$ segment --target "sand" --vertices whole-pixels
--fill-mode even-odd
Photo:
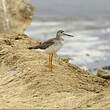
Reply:
[[[70,64],[67,61],[63,60],[56,55],[55,54],[53,62],[54,64],[53,72],[50,72],[48,68],[48,55],[44,53],[36,51],[29,50],[27,49],[29,46],[33,46],[38,44],[41,42],[33,40],[26,35],[25,34],[13,33],[3,33],[1,34],[0,35],[0,109],[6,108],[11,109],[35,109],[42,108],[47,109],[58,108],[62,109],[81,108],[91,108],[91,109],[95,108],[99,109],[106,108],[104,109],[110,108],[110,84],[109,80],[104,79],[96,76],[88,72],[81,69],[78,66]]]

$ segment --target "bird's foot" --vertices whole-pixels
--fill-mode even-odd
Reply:
[[[48,71],[53,72],[53,69],[51,68],[48,69],[50,70]]]
[[[51,68],[53,68],[57,66],[52,64],[50,67],[50,65],[46,65],[46,67]]]

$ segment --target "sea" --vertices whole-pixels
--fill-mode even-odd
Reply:
[[[32,0],[32,3],[34,7],[34,12],[33,19],[31,24],[26,31],[27,34],[31,37],[36,40],[44,41],[50,38],[52,38],[56,36],[56,32],[59,30],[64,30],[66,34],[67,33],[75,36],[74,38],[66,37],[65,35],[64,40],[64,44],[63,46],[57,53],[60,57],[65,58],[69,58],[70,60],[69,62],[77,65],[84,69],[91,71],[96,71],[94,70],[100,69],[106,66],[110,66],[110,8],[109,3],[110,5],[110,0]]]

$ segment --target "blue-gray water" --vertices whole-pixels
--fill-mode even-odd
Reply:
[[[71,63],[77,64],[83,67],[87,67],[88,69],[92,70],[95,68],[101,68],[101,67],[110,65],[110,19],[110,5],[109,7],[110,1],[108,0],[66,0],[68,1],[62,0],[57,1],[55,0],[33,0],[33,5],[37,8],[33,17],[33,21],[31,25],[26,32],[27,33],[35,39],[46,40],[50,38],[55,36],[57,30],[61,29],[68,33],[72,34],[77,37],[71,38],[65,37],[65,43],[63,47],[58,53],[61,56],[67,56],[71,58]]]

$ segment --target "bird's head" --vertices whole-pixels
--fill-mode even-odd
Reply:
[[[71,37],[75,37],[72,35],[66,34],[63,30],[59,30],[57,33],[57,37],[67,36]]]

